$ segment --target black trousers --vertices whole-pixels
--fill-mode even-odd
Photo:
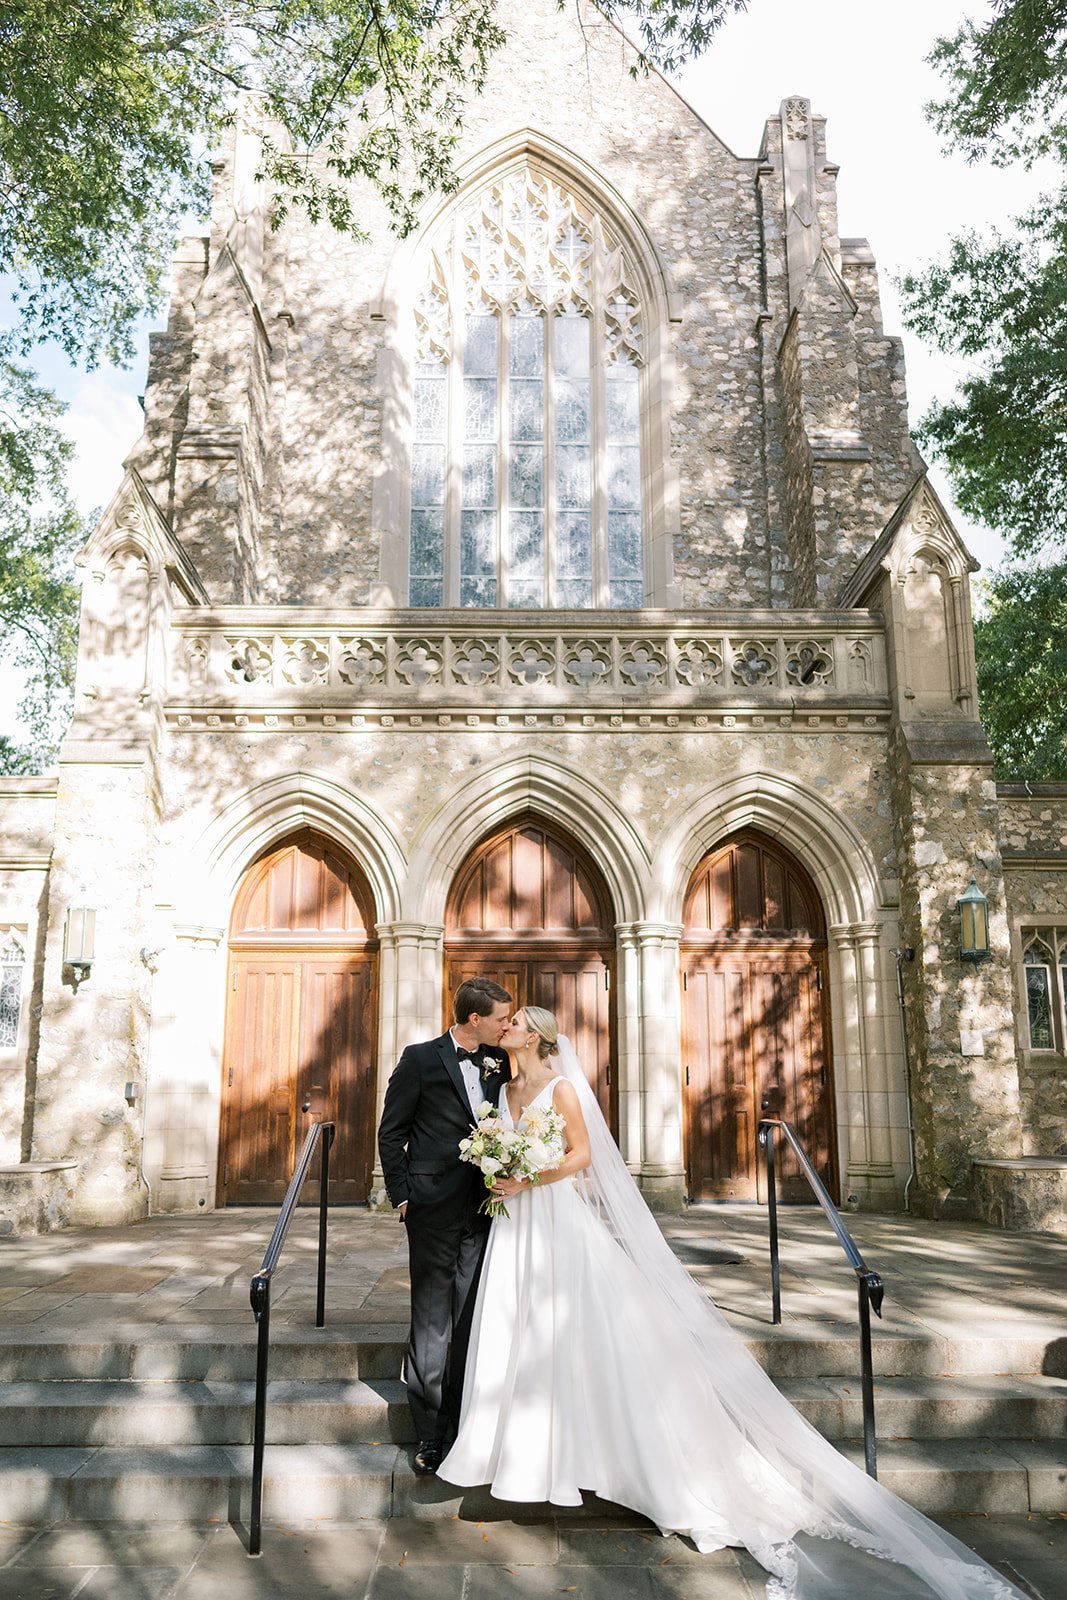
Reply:
[[[480,1271],[489,1232],[472,1206],[469,1214],[444,1227],[409,1210],[407,1227],[411,1288],[411,1323],[406,1371],[409,1402],[418,1440],[448,1444],[455,1431],[459,1416],[465,1365]]]

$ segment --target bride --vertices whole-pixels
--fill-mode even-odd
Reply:
[[[498,1499],[580,1506],[583,1489],[640,1512],[666,1532],[686,1533],[702,1551],[744,1545],[769,1574],[767,1600],[851,1600],[876,1582],[880,1600],[1022,1600],[1023,1594],[961,1544],[847,1461],[794,1410],[671,1252],[623,1162],[572,1048],[550,1012],[531,1005],[517,1012],[501,1042],[511,1055],[514,1076],[500,1088],[499,1111],[513,1125],[527,1107],[553,1106],[566,1121],[565,1161],[532,1187],[528,1180],[505,1180],[495,1186],[511,1214],[493,1221],[478,1291],[457,1436],[438,1473],[457,1486],[489,1485]]]

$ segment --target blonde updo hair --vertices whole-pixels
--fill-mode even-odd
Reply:
[[[555,1015],[546,1009],[535,1006],[524,1006],[523,1013],[531,1029],[539,1036],[538,1049],[539,1058],[543,1059],[557,1054],[557,1043],[559,1036],[559,1026]]]

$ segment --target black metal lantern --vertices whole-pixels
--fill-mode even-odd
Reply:
[[[960,960],[978,962],[990,958],[989,931],[989,902],[972,877],[967,889],[957,902],[960,922]]]
[[[88,975],[95,957],[95,931],[96,911],[92,908],[71,906],[67,912],[64,940],[64,962],[73,971],[75,986]]]

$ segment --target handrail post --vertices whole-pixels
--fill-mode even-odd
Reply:
[[[249,1531],[249,1556],[260,1556],[262,1546],[262,1487],[265,1441],[265,1428],[269,1345],[270,1299],[271,1280],[269,1274],[259,1275],[252,1280],[252,1303],[258,1325],[256,1380],[254,1420],[252,1485]]]
[[[334,1135],[334,1127],[330,1125],[324,1128],[320,1141],[320,1153],[319,1242],[316,1317],[315,1327],[323,1328],[325,1320],[326,1264],[329,1167],[330,1151]]]
[[[865,1467],[869,1476],[877,1480],[877,1462],[870,1310],[872,1306],[880,1317],[885,1285],[876,1271],[858,1275],[858,1290],[861,1355]]]
[[[772,1323],[777,1326],[781,1321],[780,1264],[776,1190],[775,1151],[775,1128],[773,1123],[760,1124],[759,1136],[764,1145],[766,1157],[767,1187],[772,1289]]]

